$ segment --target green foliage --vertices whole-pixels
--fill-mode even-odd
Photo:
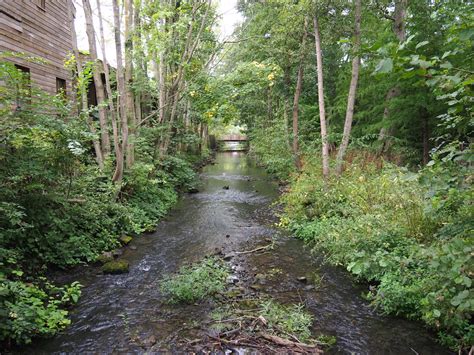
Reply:
[[[57,287],[51,284],[44,278],[40,278],[38,282],[33,283],[29,282],[24,282],[18,278],[23,274],[18,270],[13,270],[10,275],[10,279],[4,274],[0,275],[0,342],[13,341],[18,344],[25,344],[30,343],[33,337],[40,336],[50,336],[65,328],[70,322],[68,315],[67,306],[77,302],[81,293],[80,289],[81,285],[77,282],[61,287]]]
[[[188,266],[182,266],[177,274],[166,277],[159,286],[168,298],[168,302],[173,303],[192,303],[210,296],[221,291],[225,288],[227,278],[229,275],[229,271],[226,265],[220,259],[213,257],[209,257],[198,263]]]
[[[329,262],[347,267],[348,271],[375,284],[368,296],[387,313],[401,314],[416,319],[420,319],[441,332],[446,343],[452,346],[464,347],[472,343],[473,331],[469,320],[474,310],[472,280],[472,252],[474,247],[471,234],[473,226],[472,187],[466,185],[458,168],[456,181],[447,172],[447,167],[438,168],[445,173],[444,177],[428,168],[419,175],[388,165],[380,171],[373,166],[361,168],[359,164],[352,164],[341,178],[332,179],[325,185],[319,173],[319,167],[308,167],[293,183],[289,192],[281,198],[286,208],[280,223],[295,231],[296,235],[325,253]],[[434,173],[443,183],[426,186],[422,182]],[[464,183],[464,190],[458,187]]]
[[[139,233],[154,229],[158,221],[177,200],[178,190],[187,188],[193,184],[196,176],[187,160],[170,157],[157,164],[146,154],[127,172],[121,185],[111,182],[112,173],[111,162],[107,162],[104,171],[100,172],[92,158],[91,136],[84,117],[75,116],[63,98],[48,95],[27,83],[27,78],[10,63],[0,62],[0,80],[7,84],[0,87],[0,218],[0,264],[2,309],[10,310],[2,315],[1,341],[23,344],[36,336],[52,335],[69,324],[64,306],[68,303],[77,301],[78,295],[73,285],[53,292],[53,286],[38,279],[49,266],[64,268],[81,263],[95,261],[102,252],[120,246],[119,236]],[[153,149],[153,144],[140,142],[140,148],[147,152]],[[18,316],[11,318],[10,313]]]
[[[271,300],[269,300],[261,303],[260,315],[263,316],[268,323],[268,327],[276,333],[284,337],[295,336],[302,342],[310,340],[311,336],[311,329],[313,321],[313,316],[304,310],[304,306],[300,304],[298,305],[285,306],[277,303]]]

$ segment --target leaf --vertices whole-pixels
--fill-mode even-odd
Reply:
[[[430,42],[428,41],[423,41],[419,43],[418,43],[415,48],[416,49],[417,49],[426,45]]]
[[[439,310],[435,309],[434,311],[433,309],[433,313],[434,317],[439,318],[441,316],[441,312]]]
[[[375,72],[382,73],[388,73],[392,71],[393,67],[393,60],[390,58],[385,58],[380,61],[375,69]]]

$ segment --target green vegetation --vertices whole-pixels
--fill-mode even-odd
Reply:
[[[326,186],[317,167],[308,167],[291,185],[291,190],[281,198],[286,208],[280,222],[294,231],[296,235],[325,253],[328,261],[336,265],[342,265],[358,277],[368,280],[375,286],[368,296],[374,303],[387,312],[423,320],[428,324],[440,330],[440,335],[446,343],[454,346],[458,342],[467,346],[473,341],[474,330],[470,322],[474,296],[472,289],[471,277],[474,270],[471,260],[474,249],[472,242],[472,188],[446,185],[441,188],[426,184],[430,168],[415,174],[389,164],[381,170],[372,165],[363,168],[356,162],[349,167],[341,178],[330,180]],[[457,170],[456,175],[462,180]]]
[[[474,74],[473,59],[474,39],[472,2],[410,2],[402,1],[362,2],[276,1],[264,2],[239,2],[239,8],[244,16],[244,22],[237,32],[236,45],[229,49],[223,80],[239,116],[238,124],[247,126],[252,152],[267,170],[288,186],[281,200],[284,210],[281,215],[281,224],[326,255],[328,262],[345,267],[361,280],[369,281],[371,285],[368,296],[380,310],[418,320],[438,331],[442,343],[462,352],[469,349],[474,340],[473,242],[474,218],[472,178],[472,111]]]
[[[192,303],[206,298],[224,290],[229,273],[228,267],[219,259],[215,257],[207,257],[203,261],[187,266],[182,266],[176,275],[171,275],[167,277],[162,281],[160,286],[170,303]]]
[[[300,304],[298,305],[285,306],[277,303],[272,300],[261,302],[259,314],[268,322],[268,328],[275,333],[280,335],[285,338],[296,336],[302,343],[311,339],[311,329],[313,321],[313,317],[309,313],[304,310],[304,306]]]

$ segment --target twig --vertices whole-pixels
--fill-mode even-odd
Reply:
[[[247,254],[263,250],[270,248],[272,245],[273,247],[273,243],[272,243],[265,246],[258,247],[254,249],[246,251],[239,252],[235,252],[235,254],[240,255]]]

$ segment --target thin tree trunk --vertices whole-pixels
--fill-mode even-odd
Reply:
[[[361,12],[361,0],[355,0],[355,18],[354,41],[354,48],[353,46],[354,56],[352,62],[352,74],[348,97],[345,121],[342,141],[338,153],[336,163],[336,171],[337,175],[342,174],[343,164],[349,141],[351,132],[354,110],[359,73],[360,61],[359,53],[360,49],[360,34]]]
[[[393,31],[400,43],[404,42],[406,39],[406,28],[405,30],[406,11],[408,3],[408,0],[395,0]],[[391,125],[387,127],[382,127],[379,134],[379,141],[382,141],[381,147],[379,153],[382,156],[386,150],[387,151],[390,145],[390,137],[393,133],[393,129]],[[386,95],[385,102],[383,117],[383,122],[386,123],[388,122],[390,115],[390,110],[389,106],[392,99],[400,95],[401,91],[399,87],[390,88]]]
[[[291,80],[290,75],[290,69],[289,67],[285,67],[284,74],[284,85],[285,89],[284,100],[284,109],[283,118],[284,120],[285,138],[288,148],[291,152],[292,148],[290,141],[289,124],[288,119],[289,113],[288,115],[290,105],[289,101],[290,91]]]
[[[118,127],[117,118],[117,112],[114,104],[113,97],[113,93],[110,82],[110,74],[107,59],[107,55],[105,45],[105,39],[103,25],[103,20],[102,16],[100,0],[96,0],[97,4],[98,13],[100,29],[101,45],[101,50],[103,58],[103,66],[106,82],[106,90],[108,98],[109,112],[111,119],[113,134],[113,138],[115,158],[115,170],[112,179],[114,182],[122,180],[123,176],[123,167],[124,159],[123,152],[120,145],[120,135]]]
[[[322,143],[322,155],[323,175],[326,180],[329,176],[330,172],[329,167],[329,148],[327,130],[326,113],[325,109],[324,94],[323,67],[321,44],[321,40],[320,36],[319,25],[317,16],[315,16],[313,20],[314,20],[314,26],[315,44],[317,64],[318,92],[318,96],[320,119],[320,127]]]
[[[425,165],[429,162],[430,158],[429,150],[430,152],[429,143],[429,129],[428,118],[428,114],[427,110],[423,108],[421,113],[422,127],[422,134],[423,156],[423,165]]]
[[[118,0],[112,0],[113,4],[114,22],[114,29],[115,45],[117,62],[116,77],[118,89],[118,108],[120,113],[121,123],[122,138],[121,151],[122,152],[121,157],[122,161],[120,162],[123,167],[123,153],[127,151],[128,143],[128,123],[126,110],[125,103],[126,92],[124,75],[122,50],[120,30],[120,15],[119,11]],[[117,180],[119,183],[122,180],[123,174]]]
[[[97,133],[93,122],[88,112],[87,93],[87,88],[83,85],[78,89],[80,90],[81,108],[81,113],[85,118],[90,131],[94,137],[92,141],[96,157],[96,160],[100,170],[103,170],[104,166],[102,151],[101,146],[99,140],[95,138]],[[76,65],[77,75],[80,77],[83,71],[80,55],[77,44],[77,37],[74,24],[74,19],[73,10],[74,6],[72,0],[68,0],[68,9],[70,28],[72,37],[72,41],[73,51],[76,61]]]
[[[129,125],[129,140],[126,153],[126,160],[127,168],[133,166],[135,158],[134,149],[134,144],[136,132],[136,123],[134,95],[132,90],[133,82],[133,0],[125,0],[124,4],[125,18],[124,24],[125,30],[125,89],[126,91],[125,102],[127,117]]]
[[[86,24],[86,31],[88,39],[89,49],[91,59],[94,61],[93,78],[95,86],[98,105],[99,121],[100,126],[101,144],[103,156],[105,159],[110,153],[110,139],[108,130],[107,117],[104,88],[98,63],[97,50],[96,45],[95,32],[93,24],[92,9],[89,0],[83,0],[83,5]]]
[[[305,18],[304,23],[304,30],[302,39],[301,48],[300,58],[297,76],[297,81],[294,96],[292,117],[293,131],[293,152],[295,159],[295,164],[297,169],[300,170],[302,166],[300,154],[299,149],[298,124],[299,116],[299,101],[302,89],[303,76],[304,68],[304,50],[307,34],[307,18]]]

